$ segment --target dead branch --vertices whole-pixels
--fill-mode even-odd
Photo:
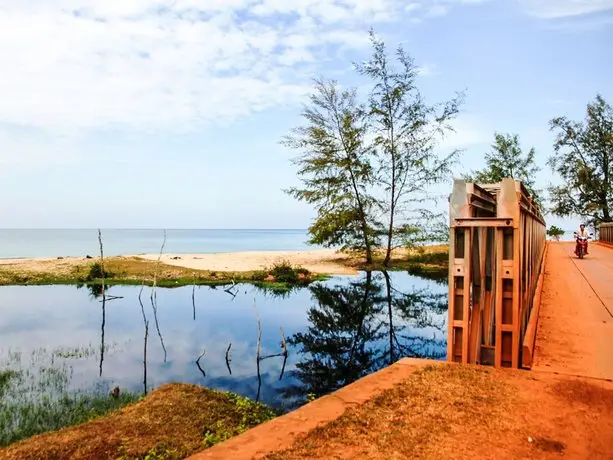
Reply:
[[[104,267],[104,255],[102,237],[101,231],[102,230],[98,229],[98,238],[100,250],[100,262],[102,278],[102,311],[101,334],[100,361],[99,364],[99,376],[102,376],[103,369],[104,351],[105,324],[106,310],[106,300],[105,283],[106,273]]]
[[[279,380],[281,380],[284,374],[285,369],[288,357],[288,350],[285,335],[282,327],[280,327],[280,331],[282,342],[284,360],[283,363],[279,378]]]
[[[165,247],[167,237],[166,234],[166,230],[164,230],[164,237],[163,242],[161,246],[160,253],[157,260],[156,265],[154,272],[154,276],[150,299],[152,307],[154,314],[154,318],[157,331],[164,354],[164,364],[167,360],[167,352],[160,329],[159,324],[157,313],[157,296],[156,291],[158,271],[164,247]]]
[[[138,298],[140,304],[144,322],[145,330],[144,340],[143,363],[143,376],[144,394],[147,395],[147,353],[148,333],[148,329],[149,323],[146,317],[144,306],[142,299],[142,295],[145,285],[143,281],[141,288]]]
[[[256,402],[258,402],[260,397],[261,387],[262,382],[260,369],[260,365],[261,357],[260,359],[261,347],[261,334],[262,336],[261,324],[259,314],[257,308],[256,301],[255,298],[253,304],[256,317],[258,331],[256,353],[256,364],[258,383],[258,389],[256,398]]]
[[[238,290],[237,285],[234,280],[233,278],[232,280],[232,284],[229,288],[225,289],[224,290],[224,291],[232,296],[234,301],[234,299],[238,293],[232,290],[234,289]]]
[[[230,342],[226,352],[225,359],[228,370],[230,375],[232,375],[232,373],[230,365],[231,360],[230,355],[230,351],[232,344],[231,342]]]
[[[204,349],[203,351],[196,361],[196,364],[198,368],[204,377],[206,378],[206,374],[204,370],[202,368],[200,364],[200,360],[206,353],[206,351]]]
[[[194,282],[192,292],[192,299],[193,315],[193,319],[195,322],[196,318],[196,313],[195,296],[196,280],[194,277]]]

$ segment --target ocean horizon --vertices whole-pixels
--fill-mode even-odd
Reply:
[[[123,229],[111,228],[101,229],[105,255],[113,256],[158,253],[164,239],[164,231],[166,231],[166,242],[163,253],[175,253],[179,254],[257,251],[287,251],[317,249],[321,247],[307,244],[308,237],[306,229],[171,229],[129,228]],[[98,229],[0,229],[0,259],[23,258],[74,257],[95,256],[99,254]]]

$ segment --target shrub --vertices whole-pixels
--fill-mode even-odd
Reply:
[[[93,281],[105,278],[110,278],[114,275],[108,271],[103,269],[103,265],[98,262],[95,262],[90,266],[89,271],[86,277],[86,281]]]
[[[267,269],[254,272],[252,276],[252,280],[257,281],[264,281],[270,276],[274,277],[274,281],[278,283],[295,284],[308,283],[311,274],[308,270],[302,267],[293,267],[289,261],[281,261],[281,262],[277,262]]]

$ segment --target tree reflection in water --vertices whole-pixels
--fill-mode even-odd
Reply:
[[[385,272],[368,272],[360,279],[344,284],[331,285],[319,284],[310,287],[315,305],[308,310],[309,325],[306,332],[296,333],[287,342],[297,348],[301,358],[292,374],[298,383],[281,390],[286,398],[304,400],[306,395],[321,396],[343,387],[404,357],[415,357],[441,359],[446,357],[446,326],[447,294],[443,292],[433,292],[431,288],[415,289],[406,292],[394,285],[393,276]]]

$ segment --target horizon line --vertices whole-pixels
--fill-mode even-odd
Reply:
[[[304,231],[309,229],[307,228],[227,228],[191,228],[149,227],[106,227],[108,228],[100,227],[73,227],[69,228],[55,227],[7,227],[3,228],[0,228],[0,231],[5,230],[86,230],[132,230],[158,230],[165,231],[182,230],[206,230],[225,231],[229,230],[234,231],[242,231],[246,230],[251,231]]]

